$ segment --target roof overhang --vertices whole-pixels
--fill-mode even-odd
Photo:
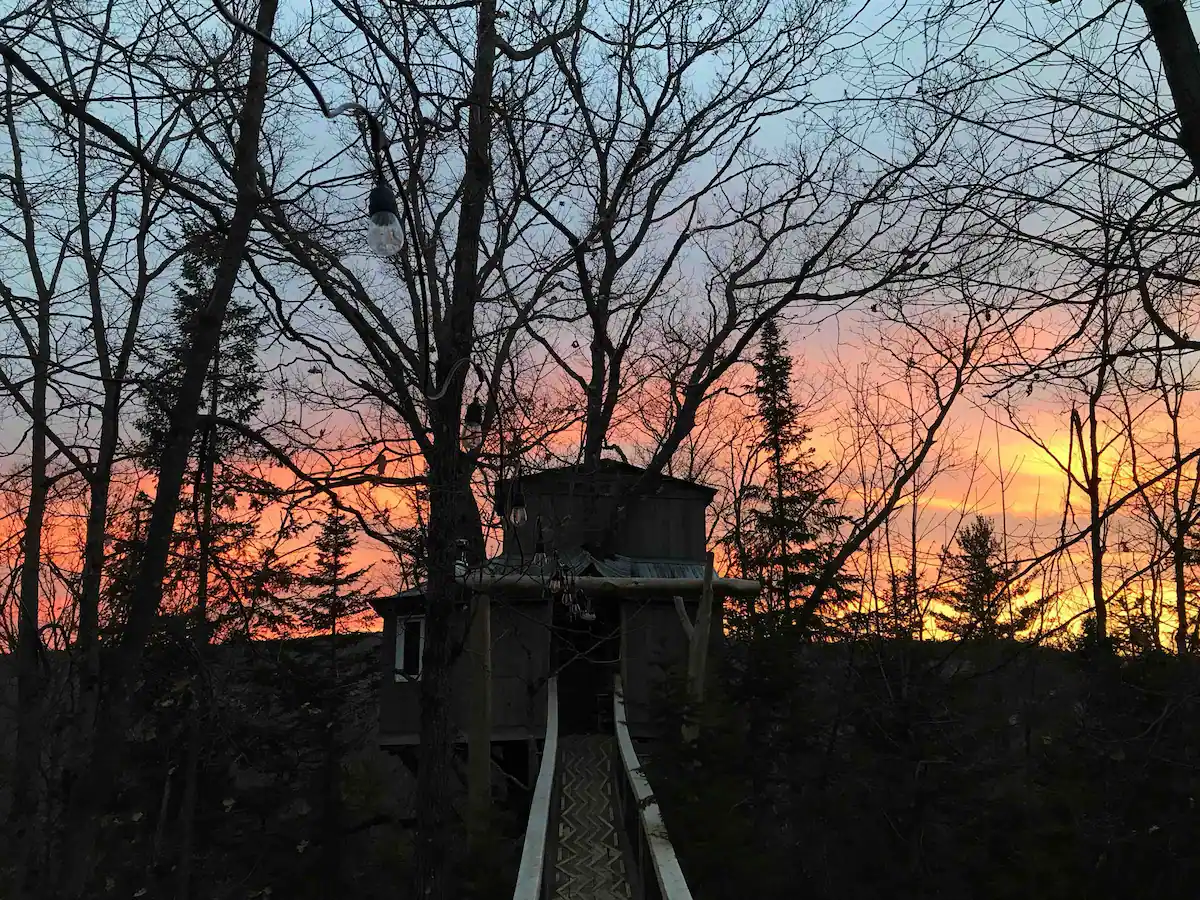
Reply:
[[[589,479],[599,475],[616,474],[626,476],[630,484],[647,474],[644,468],[614,459],[603,459],[597,469],[589,469],[581,465],[569,465],[521,473],[515,480],[525,487],[535,488],[542,481],[566,478]],[[710,503],[719,492],[717,488],[702,483],[660,472],[649,477],[650,482],[660,487],[669,486],[696,493]],[[506,485],[514,479],[502,479],[498,483],[496,493],[497,511],[503,514],[503,503]]]
[[[577,588],[594,597],[615,594],[635,596],[699,596],[704,590],[704,578],[680,578],[577,576],[570,582]],[[477,592],[510,596],[542,596],[546,591],[546,579],[537,575],[515,574],[488,575],[482,574],[455,579],[458,583]],[[757,596],[761,590],[760,582],[745,579],[713,578],[711,583],[714,595],[725,597],[731,596],[750,597]]]

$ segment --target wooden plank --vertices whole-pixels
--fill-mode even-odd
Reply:
[[[639,813],[654,874],[663,900],[691,900],[692,896],[667,833],[660,811],[647,778],[643,773],[628,731],[621,683],[618,677],[614,685],[614,714],[616,735],[624,773],[629,782],[639,807]]]
[[[542,759],[531,802],[522,854],[514,894],[514,900],[541,900],[546,863],[546,852],[552,811],[551,806],[558,752],[558,717],[557,678],[551,677],[547,684],[547,720]]]
[[[694,631],[694,627],[687,613],[684,605],[683,598],[679,595],[675,595],[673,599],[676,611],[689,642],[691,641]]]

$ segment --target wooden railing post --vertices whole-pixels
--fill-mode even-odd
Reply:
[[[547,715],[542,757],[531,801],[526,831],[514,894],[514,900],[549,900],[554,894],[554,871],[560,779],[558,772],[558,714],[557,679],[552,676],[547,683]]]
[[[621,681],[618,676],[614,686],[614,726],[620,763],[614,775],[614,796],[620,796],[620,821],[637,859],[637,876],[643,900],[691,900],[691,894],[666,831],[659,808],[636,754],[628,728]]]

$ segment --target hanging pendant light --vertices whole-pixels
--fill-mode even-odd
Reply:
[[[524,525],[528,519],[524,496],[519,481],[518,481],[515,487],[512,497],[508,514],[508,520],[511,525],[518,528]]]
[[[536,567],[541,568],[545,566],[546,560],[546,549],[543,535],[541,518],[539,516],[536,522],[536,535],[533,562]]]
[[[577,605],[580,610],[579,617],[582,621],[589,622],[595,621],[596,617],[591,600],[581,589],[576,593],[577,601]]]
[[[381,177],[369,193],[368,210],[369,221],[367,235],[368,246],[380,257],[391,257],[400,252],[404,244],[403,228],[395,196],[391,189]]]
[[[463,420],[460,440],[464,452],[471,452],[478,448],[482,441],[482,426],[483,410],[478,398],[473,398],[467,406]]]

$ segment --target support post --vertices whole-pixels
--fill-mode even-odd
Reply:
[[[467,824],[469,840],[475,841],[487,833],[490,825],[491,797],[492,666],[491,649],[490,596],[486,593],[477,593],[472,596],[468,657],[471,669],[469,676],[471,698],[467,714],[468,749]]]
[[[704,698],[705,677],[710,639],[709,634],[711,626],[713,597],[714,554],[710,551],[707,555],[705,573],[696,622],[690,636],[688,660],[688,700],[694,711],[698,709]],[[693,722],[684,727],[684,739],[689,742],[694,741],[698,735],[697,725]]]

